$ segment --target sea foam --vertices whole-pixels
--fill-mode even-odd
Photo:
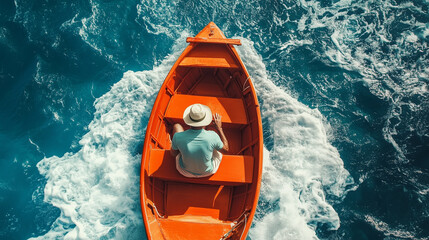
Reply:
[[[246,39],[242,39],[243,45],[238,50],[251,76],[261,103],[261,112],[264,124],[264,140],[272,142],[264,151],[264,163],[260,202],[254,225],[249,235],[253,239],[317,239],[315,230],[321,226],[325,228],[334,230],[340,227],[340,218],[332,206],[335,201],[341,201],[354,182],[351,176],[345,168],[336,148],[331,145],[328,138],[328,131],[329,127],[318,110],[309,108],[292,97],[283,89],[277,86],[271,81],[261,57],[253,47],[253,43]]]
[[[152,70],[139,72],[126,71],[121,80],[112,86],[111,90],[95,101],[95,111],[93,120],[88,127],[88,131],[79,142],[81,149],[75,153],[66,153],[62,157],[54,156],[42,159],[37,165],[40,172],[48,180],[44,189],[44,200],[60,209],[60,215],[52,225],[50,231],[44,235],[33,239],[140,239],[145,237],[143,222],[141,216],[139,201],[139,174],[141,154],[139,154],[144,132],[156,94],[165,77],[185,45],[184,34],[173,49],[173,53]]]
[[[44,192],[44,200],[60,209],[60,215],[52,225],[50,231],[44,235],[33,239],[103,239],[129,239],[144,238],[144,228],[139,205],[139,169],[141,156],[137,150],[143,140],[144,132],[153,102],[158,89],[172,65],[185,46],[184,38],[189,33],[184,33],[172,50],[173,53],[152,70],[140,72],[126,72],[121,80],[112,86],[111,90],[96,100],[94,118],[88,127],[88,131],[79,142],[81,149],[75,153],[67,153],[60,157],[55,156],[43,159],[37,165],[40,172],[47,180]],[[340,222],[338,215],[326,198],[341,199],[346,193],[346,187],[354,182],[344,167],[338,152],[329,142],[327,128],[319,111],[311,109],[299,102],[270,81],[261,58],[249,40],[243,39],[243,45],[238,49],[251,75],[261,102],[263,121],[267,123],[265,131],[273,142],[272,147],[264,149],[264,171],[260,201],[277,206],[268,210],[263,206],[259,206],[254,224],[248,236],[253,239],[317,239],[315,229],[322,224],[331,229],[338,229]]]
[[[352,81],[362,81],[374,96],[389,104],[388,114],[385,118],[382,133],[384,138],[395,150],[397,163],[407,163],[407,150],[415,146],[408,146],[401,141],[401,135],[424,135],[427,131],[423,128],[419,118],[409,119],[405,116],[409,111],[416,115],[425,115],[426,109],[419,106],[415,108],[416,102],[426,101],[428,84],[427,82],[428,56],[427,50],[428,42],[426,38],[428,24],[422,16],[427,16],[427,5],[419,2],[406,2],[402,3],[375,1],[357,1],[341,0],[323,7],[318,1],[301,1],[303,8],[308,11],[301,17],[298,30],[312,39],[313,34],[304,31],[320,25],[325,26],[327,31],[331,33],[331,43],[327,42],[322,47],[320,57],[326,65],[339,67],[346,70],[357,73],[361,76]]]

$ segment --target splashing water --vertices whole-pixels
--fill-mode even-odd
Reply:
[[[39,170],[48,180],[45,189],[45,200],[61,210],[61,214],[47,234],[38,238],[73,238],[89,239],[105,237],[110,238],[128,239],[143,235],[143,227],[138,204],[138,168],[141,155],[134,152],[143,138],[143,127],[148,118],[152,104],[160,84],[180,52],[180,47],[176,46],[177,50],[153,70],[140,72],[126,72],[121,80],[113,86],[109,92],[96,100],[94,118],[88,127],[89,132],[80,139],[81,149],[75,153],[67,153],[63,156],[46,158],[38,163]],[[330,145],[321,114],[316,110],[312,110],[300,103],[270,81],[265,71],[265,67],[250,41],[243,39],[244,46],[238,49],[250,72],[262,103],[262,114],[269,127],[267,140],[272,142],[269,150],[265,149],[265,161],[261,199],[262,203],[278,205],[278,209],[267,209],[261,206],[250,234],[251,239],[286,237],[298,239],[316,238],[315,229],[321,225],[325,225],[330,229],[337,229],[339,225],[338,215],[327,200],[326,195],[340,200],[345,194],[345,188],[353,182],[345,169],[336,149]]]
[[[109,239],[137,239],[145,233],[139,205],[139,170],[141,155],[136,152],[141,151],[139,143],[143,141],[144,131],[156,94],[166,75],[178,56],[179,51],[175,51],[172,55],[168,56],[160,65],[149,71],[137,72],[128,71],[118,83],[114,84],[111,90],[95,101],[95,112],[93,121],[88,125],[88,133],[84,135],[80,141],[81,149],[75,153],[67,153],[61,157],[54,156],[44,159],[37,164],[39,170],[48,180],[44,189],[45,201],[61,209],[61,214],[53,224],[51,230],[46,234],[35,239],[55,239],[59,238],[70,239],[99,239],[105,237]],[[185,43],[184,38],[180,38],[178,42]]]
[[[331,205],[334,201],[328,201],[326,198],[339,200],[345,196],[347,188],[353,184],[353,180],[345,168],[338,152],[329,142],[328,135],[326,130],[329,126],[324,122],[323,117],[317,109],[311,109],[299,102],[270,81],[261,58],[256,52],[251,42],[243,38],[243,47],[237,48],[251,75],[261,103],[261,111],[263,116],[265,140],[271,147],[264,150],[264,170],[261,194],[261,202],[266,205],[275,205],[274,209],[268,210],[260,205],[255,224],[249,235],[253,239],[317,239],[315,231],[318,227],[323,226],[328,229],[338,229],[340,225],[339,217]]]
[[[239,36],[244,44],[237,48],[249,71],[258,92],[263,120],[265,157],[261,197],[249,239],[365,239],[428,239],[428,160],[429,123],[428,58],[429,28],[428,1],[371,0],[348,1],[287,0],[283,1],[161,1],[128,0],[121,3],[97,0],[68,2],[16,0],[0,2],[0,56],[6,56],[0,60],[0,142],[1,178],[0,239],[19,239],[40,236],[36,239],[114,239],[145,238],[138,200],[138,179],[141,145],[150,110],[157,90],[171,66],[185,46],[185,36],[193,36],[210,21],[214,21],[228,37]]]

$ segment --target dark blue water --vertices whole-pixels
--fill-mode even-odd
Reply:
[[[215,22],[228,38],[241,38],[243,45],[237,48],[255,84],[261,105],[265,141],[263,181],[259,206],[248,239],[429,239],[429,8],[428,1],[209,1],[102,1],[2,0],[0,7],[0,239],[145,239],[139,203],[139,174],[141,151],[145,128],[157,90],[177,57],[186,46],[185,37],[193,36],[211,21]]]

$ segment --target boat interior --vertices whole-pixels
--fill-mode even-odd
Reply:
[[[170,73],[160,91],[161,96],[154,107],[152,114],[156,114],[150,131],[149,158],[145,167],[147,206],[153,225],[159,224],[159,233],[167,239],[180,239],[181,231],[177,231],[179,225],[183,232],[193,232],[192,239],[205,239],[204,234],[221,236],[236,231],[242,231],[248,214],[254,203],[259,165],[262,161],[256,158],[260,157],[257,107],[253,90],[247,74],[239,64],[232,49],[226,44],[210,44],[200,43],[193,47]],[[213,175],[203,178],[187,178],[179,174],[175,165],[175,161],[169,152],[171,145],[171,132],[173,123],[179,123],[187,130],[182,118],[185,108],[194,103],[199,103],[209,106],[213,113],[219,113],[222,117],[222,125],[226,136],[229,142],[230,150],[224,154],[219,170]],[[214,126],[208,126],[206,130],[215,130]],[[199,231],[192,230],[198,225]]]

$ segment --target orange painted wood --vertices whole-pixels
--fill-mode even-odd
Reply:
[[[263,143],[262,126],[259,106],[254,87],[250,77],[234,46],[238,40],[228,40],[216,25],[211,22],[193,38],[188,39],[191,43],[186,47],[173,66],[160,88],[152,109],[147,128],[143,147],[140,176],[140,199],[142,214],[148,240],[195,239],[219,240],[226,232],[228,240],[245,240],[257,207],[262,175],[262,155]],[[175,167],[175,160],[170,155],[169,151],[172,135],[172,123],[184,123],[182,118],[184,109],[194,103],[201,103],[209,106],[213,112],[221,114],[225,133],[230,145],[229,152],[224,157],[218,171],[214,175],[203,178],[187,178],[179,174]],[[248,89],[243,92],[243,85]]]
[[[202,38],[192,37],[188,37],[186,41],[189,43],[207,43],[224,44],[241,45],[241,43],[240,39],[234,39],[216,38]]]
[[[230,224],[226,223],[209,224],[202,222],[202,223],[179,221],[174,221],[166,219],[159,220],[159,222],[164,231],[164,237],[158,239],[179,240],[202,240],[209,239],[209,236],[219,236],[219,240],[221,236],[228,232],[230,228]]]
[[[228,51],[229,45],[221,44],[198,44],[192,48],[192,49],[179,63],[179,67],[193,67],[216,68],[234,68],[232,69],[240,68],[236,58],[231,51]]]
[[[238,68],[238,65],[235,64],[230,62],[225,58],[220,58],[200,57],[185,57],[179,66],[188,67],[206,67],[227,68]]]
[[[236,58],[228,49],[228,45],[216,44],[198,44],[180,61],[179,66],[182,67],[193,67],[216,68],[231,68],[235,69],[240,67],[237,63]]]
[[[234,155],[224,155],[218,171],[212,176],[201,178],[188,178],[183,176],[176,170],[175,159],[173,158],[168,150],[152,149],[150,152],[149,166],[148,173],[149,176],[171,181],[186,182],[205,184],[239,185],[237,184],[252,183],[253,163],[254,158],[252,156]]]
[[[167,202],[166,215],[171,219],[190,221],[192,216],[203,216],[210,217],[213,219],[221,219],[226,220],[229,213],[229,206],[230,196],[232,193],[232,186],[214,185],[209,186],[200,184],[178,183],[170,183],[167,192]],[[195,192],[198,192],[198,197],[195,196]],[[199,222],[201,218],[196,218]]]
[[[176,119],[182,119],[184,110],[189,106],[196,103],[204,104],[210,108],[213,114],[218,112],[222,117],[222,123],[244,125],[248,123],[247,117],[242,99],[234,98],[212,97],[204,96],[186,95],[176,94],[171,98],[169,106],[167,108],[165,115],[166,118]]]

